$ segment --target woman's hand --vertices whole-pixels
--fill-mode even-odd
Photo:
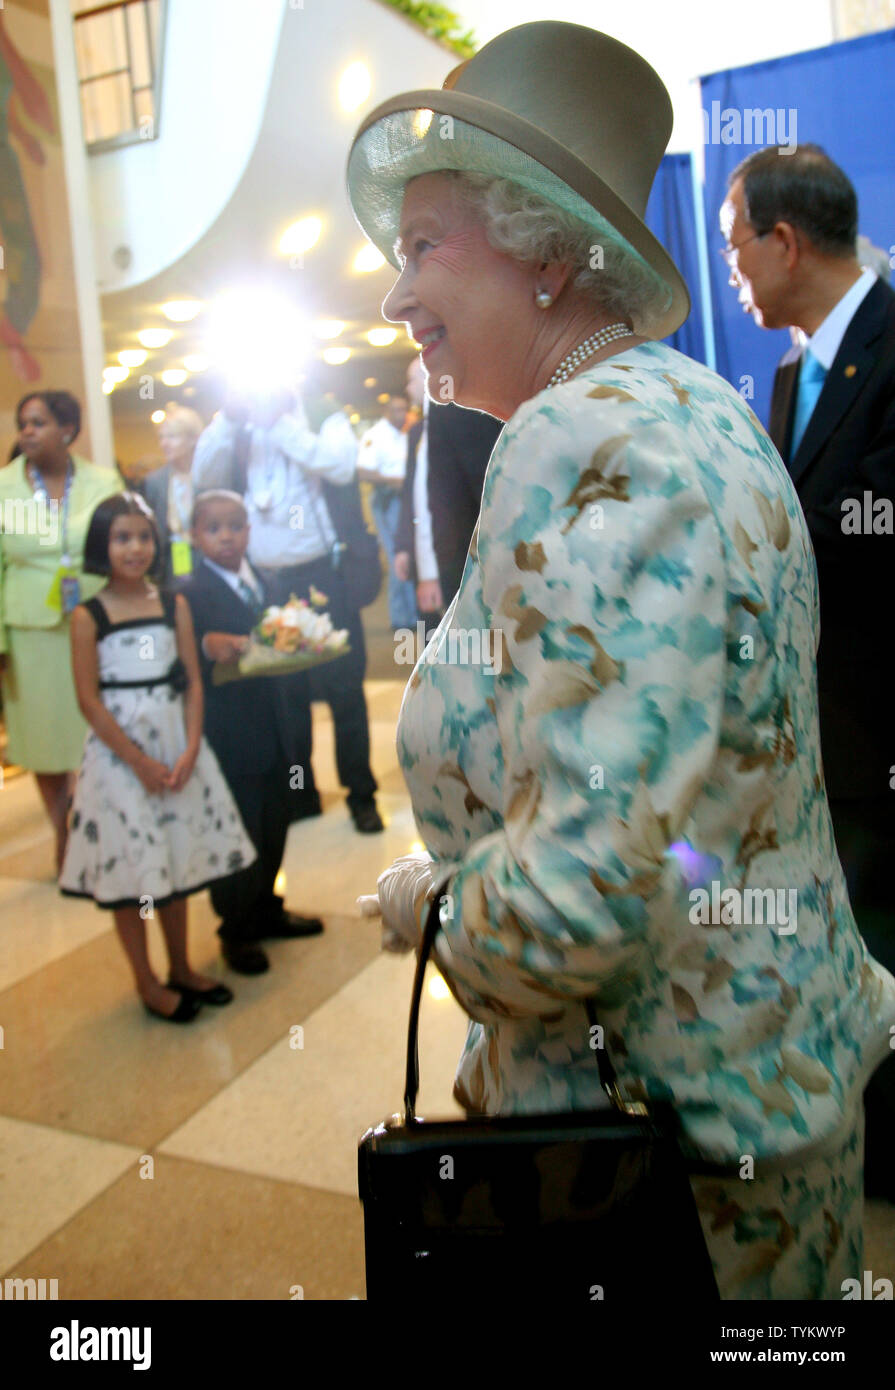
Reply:
[[[152,795],[157,795],[169,790],[169,779],[172,771],[163,763],[142,753],[133,765],[133,769],[147,792]]]
[[[189,779],[193,772],[199,749],[197,745],[195,748],[188,748],[175,763],[168,776],[167,787],[170,791],[179,792]]]
[[[377,884],[377,895],[383,923],[383,949],[404,952],[418,947],[421,937],[420,923],[425,902],[432,887],[432,861],[428,852],[399,857],[379,878]]]

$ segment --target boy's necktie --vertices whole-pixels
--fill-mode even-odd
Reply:
[[[260,616],[262,611],[262,606],[252,588],[241,576],[237,576],[236,582],[239,595],[255,617]]]
[[[794,458],[816,405],[828,371],[807,347],[801,361],[798,385],[798,394],[789,455],[790,459]]]

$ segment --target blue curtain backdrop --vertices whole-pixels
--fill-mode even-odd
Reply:
[[[700,264],[701,215],[696,196],[691,155],[687,152],[663,156],[652,188],[645,215],[646,224],[669,253],[683,275],[690,292],[692,305],[690,315],[678,331],[665,340],[672,347],[702,362],[708,362],[704,317],[704,259]]]
[[[819,144],[843,168],[857,189],[859,208],[859,231],[877,245],[889,249],[895,239],[895,122],[891,119],[895,77],[895,29],[764,63],[717,73],[701,79],[702,108],[709,116],[709,140],[705,147],[705,216],[709,249],[723,245],[717,217],[727,189],[727,175],[760,144],[723,144],[723,111],[761,108],[782,112],[783,126],[773,140],[758,131],[763,143],[782,142],[792,130],[794,110],[797,142]],[[745,376],[754,379],[753,409],[766,426],[775,366],[792,341],[788,331],[761,330],[741,308],[722,257],[709,250],[714,336],[718,372],[741,390]],[[713,102],[719,103],[712,131]]]

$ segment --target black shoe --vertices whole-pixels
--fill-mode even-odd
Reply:
[[[313,936],[322,933],[324,929],[323,922],[317,918],[307,918],[295,913],[284,910],[280,917],[265,925],[259,934],[262,939],[290,939]]]
[[[180,1003],[172,1014],[165,1014],[149,1005],[146,1001],[143,1001],[145,1010],[151,1015],[163,1021],[180,1024],[190,1022],[197,1016],[201,1009],[201,1001],[192,995],[175,986],[168,986],[181,994]]]
[[[269,968],[269,959],[261,947],[251,942],[226,942],[222,943],[222,953],[224,959],[230,967],[238,973],[246,975],[256,975],[266,972]]]
[[[199,990],[183,985],[175,983],[169,979],[166,986],[179,991],[187,998],[193,998],[201,1004],[206,1004],[216,1006],[223,1006],[232,1001],[234,997],[233,993],[225,984],[216,984],[205,990]]]
[[[360,833],[369,834],[381,832],[386,828],[380,816],[374,800],[372,798],[368,801],[353,804],[349,803],[349,807],[355,827]]]

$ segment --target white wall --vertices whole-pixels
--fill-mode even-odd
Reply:
[[[702,131],[699,105],[691,85],[692,79],[725,69],[826,45],[834,41],[831,0],[673,0],[628,0],[624,5],[597,0],[454,0],[450,7],[459,12],[465,25],[472,26],[480,45],[505,29],[527,22],[550,19],[582,24],[602,31],[634,48],[658,71],[672,98],[675,120],[669,151],[691,150],[701,146]]]
[[[122,290],[143,282],[180,257],[216,219],[235,189],[257,140],[287,0],[168,0],[159,137],[90,157],[91,200],[99,290]],[[125,271],[115,264],[112,253],[122,245],[129,247],[133,260]]]

